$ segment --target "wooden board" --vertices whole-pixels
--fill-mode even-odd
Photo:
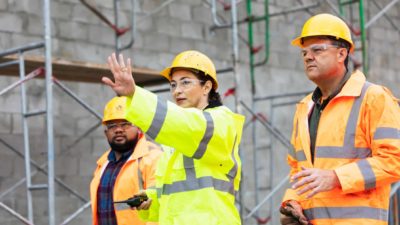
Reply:
[[[106,64],[86,63],[85,62],[73,61],[57,58],[53,58],[52,62],[53,76],[60,80],[97,83],[101,82],[101,77],[105,76],[112,77],[111,73]],[[156,71],[148,69],[133,67],[133,76],[137,84],[141,86],[153,85],[165,83],[168,81]],[[44,67],[44,57],[34,56],[25,56],[25,70],[26,74],[40,67]],[[19,64],[0,67],[0,75],[11,76],[19,76]],[[0,58],[0,64],[9,61],[16,60],[18,56],[8,56],[6,57]]]

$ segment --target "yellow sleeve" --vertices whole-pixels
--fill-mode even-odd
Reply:
[[[194,108],[182,108],[171,102],[167,101],[144,89],[137,87],[134,94],[130,99],[128,97],[126,118],[134,124],[139,127],[157,142],[174,148],[186,156],[213,162],[217,159],[220,160],[231,160],[231,155],[233,140],[239,129],[241,130],[244,122],[244,117],[231,112],[225,107],[216,107],[220,109],[212,109],[204,111]],[[209,149],[213,149],[213,151],[206,151]]]
[[[145,189],[150,188],[154,188],[156,185],[156,170],[158,162],[162,154],[162,152],[161,147],[149,141],[147,141],[147,143],[149,147],[149,154],[145,156],[144,161],[144,171],[143,169],[144,175],[143,173],[144,187]]]
[[[159,204],[157,196],[157,192],[155,188],[151,188],[146,190],[146,194],[152,201],[150,208],[147,210],[140,210],[138,211],[139,217],[142,220],[148,222],[158,222],[159,218]]]

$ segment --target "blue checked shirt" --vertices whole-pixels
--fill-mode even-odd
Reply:
[[[127,160],[131,155],[134,150],[127,152],[123,153],[121,157],[117,162],[115,152],[111,151],[108,156],[109,163],[105,169],[101,178],[97,193],[97,209],[98,225],[117,225],[116,215],[115,214],[113,200],[113,192],[115,181],[122,167]]]

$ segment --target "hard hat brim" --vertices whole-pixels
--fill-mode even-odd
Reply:
[[[295,46],[302,47],[301,41],[302,37],[300,37],[300,36],[296,38],[291,41],[291,45]]]
[[[168,67],[166,68],[160,72],[160,76],[161,75],[164,77],[169,81],[171,81],[170,73],[172,68],[170,67]]]

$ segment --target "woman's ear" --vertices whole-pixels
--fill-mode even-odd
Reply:
[[[207,80],[204,85],[203,87],[204,93],[202,94],[207,95],[210,93],[210,92],[212,88],[212,82],[209,80]]]

